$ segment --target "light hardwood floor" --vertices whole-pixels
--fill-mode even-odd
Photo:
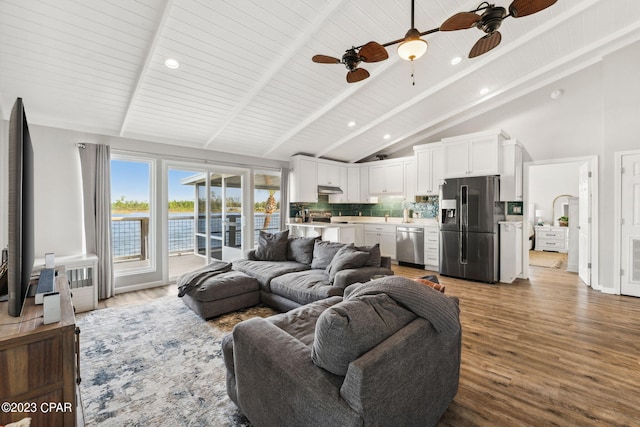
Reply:
[[[443,277],[439,279],[446,287],[446,294],[459,297],[463,330],[462,355],[459,392],[440,422],[440,426],[640,426],[640,299],[603,294],[586,287],[575,274],[543,267],[530,267],[531,280],[518,280],[511,284],[490,285]],[[177,295],[174,285],[120,295],[100,303],[100,307],[133,304],[166,295]],[[414,278],[431,273],[411,268],[394,266],[396,274]]]

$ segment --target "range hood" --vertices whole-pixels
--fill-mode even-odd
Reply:
[[[333,186],[318,185],[317,190],[318,194],[326,194],[330,195],[335,194],[343,194],[343,190],[339,187]]]

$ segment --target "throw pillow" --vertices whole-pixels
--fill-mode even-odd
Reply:
[[[335,276],[339,271],[352,268],[359,268],[365,265],[370,256],[369,252],[359,251],[351,246],[345,246],[340,248],[331,261],[329,265],[326,269],[326,271],[329,276],[329,281],[333,282]]]
[[[434,289],[440,292],[445,293],[445,286],[439,283],[436,283],[426,279],[415,279],[416,282],[429,286]]]
[[[381,267],[381,256],[380,247],[378,243],[375,244],[370,246],[360,246],[355,248],[359,251],[363,251],[368,252],[370,256],[364,266]]]
[[[258,245],[255,251],[255,256],[256,260],[267,261],[287,261],[287,245],[289,230],[285,230],[277,233],[271,233],[260,231]]]
[[[309,265],[312,261],[315,242],[321,238],[317,237],[292,237],[288,239],[287,248],[287,259],[290,260]]]
[[[311,266],[312,269],[326,269],[339,249],[346,245],[342,243],[317,240],[319,241],[315,241]]]
[[[374,295],[364,295],[351,300],[345,300],[325,310],[318,318],[312,350],[312,361],[318,366],[337,375],[345,376],[350,363],[376,346],[416,318],[415,314],[399,305],[384,293]]]

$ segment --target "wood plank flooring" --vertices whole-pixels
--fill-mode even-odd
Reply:
[[[640,299],[636,298],[603,294],[586,287],[575,274],[543,267],[530,267],[531,280],[518,280],[512,284],[491,285],[444,277],[439,278],[446,287],[446,294],[459,297],[463,330],[461,374],[458,394],[440,421],[439,426],[640,426]],[[124,305],[143,302],[161,296],[178,294],[175,285],[119,295],[105,302],[100,302],[100,307]],[[395,274],[416,278],[431,272],[394,265]]]

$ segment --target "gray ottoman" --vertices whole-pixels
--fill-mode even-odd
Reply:
[[[257,280],[241,272],[234,271],[230,271],[212,277],[204,281],[196,288],[187,291],[182,298],[187,306],[203,318],[207,319],[240,309],[257,305],[260,300],[259,285]]]

